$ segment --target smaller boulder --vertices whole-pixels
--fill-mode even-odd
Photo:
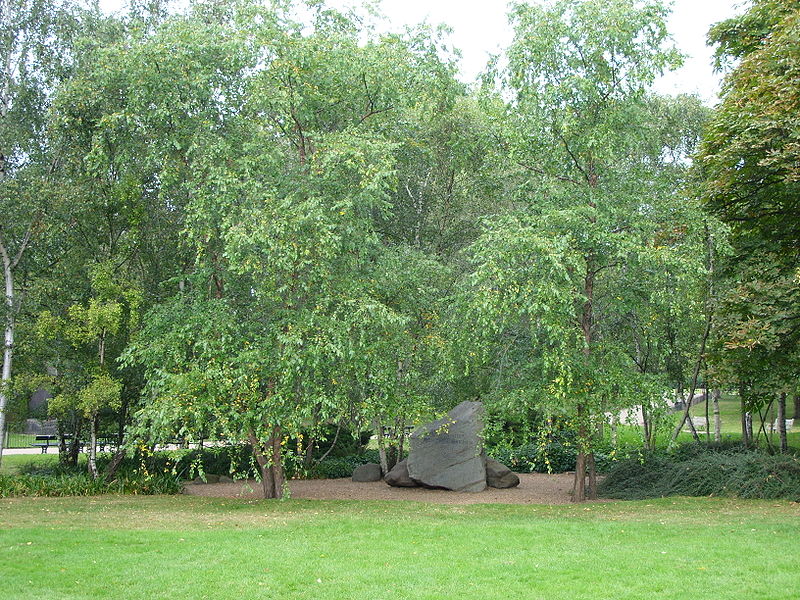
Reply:
[[[196,477],[191,483],[198,484],[208,484],[219,483],[220,475],[210,474],[205,474],[205,479],[201,476]]]
[[[486,458],[486,480],[489,487],[502,489],[515,487],[521,483],[519,477],[503,464],[491,458]]]
[[[373,463],[366,463],[368,464],[359,465],[354,471],[352,475],[352,481],[357,482],[373,482],[381,480],[382,476],[380,465]]]
[[[234,480],[230,477],[226,475],[221,475],[219,478],[219,483],[225,483],[227,484],[234,483]]]
[[[418,483],[409,476],[407,464],[407,459],[399,462],[389,471],[384,478],[384,481],[389,485],[395,487],[418,487]]]

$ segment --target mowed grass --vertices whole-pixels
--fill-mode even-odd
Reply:
[[[0,466],[0,474],[17,474],[20,467],[33,463],[37,465],[55,465],[58,461],[58,454],[4,454]]]
[[[492,505],[452,506],[402,502],[319,501],[250,501],[184,497],[106,497],[73,499],[9,499],[0,501],[0,576],[3,598],[24,600],[51,597],[63,599],[219,599],[264,598],[362,599],[397,598],[553,599],[732,598],[797,599],[800,591],[796,571],[797,541],[800,537],[800,506],[792,503],[681,498],[629,503],[605,503],[571,506],[526,506]]]
[[[739,397],[734,395],[723,395],[720,401],[720,414],[722,426],[722,437],[724,441],[741,441],[741,407]],[[626,425],[620,425],[618,429],[618,443],[633,449],[642,444],[642,428],[638,426]],[[657,447],[662,448],[667,447],[671,438],[672,430],[679,420],[682,413],[678,412],[671,417],[672,424],[667,428],[662,428],[657,434]],[[777,447],[780,441],[778,431],[770,431],[771,425],[776,421],[777,407],[773,405],[767,416],[765,427],[773,447]],[[800,451],[800,416],[798,416],[795,426],[787,432],[787,441],[790,448]],[[699,435],[702,441],[713,441],[713,407],[710,402],[709,411],[710,431],[700,430]],[[691,406],[690,413],[692,417],[705,417],[705,402]],[[677,438],[679,444],[692,442],[693,438],[687,425]],[[754,414],[754,436],[760,426],[760,419]],[[763,432],[759,438],[759,445],[765,449],[767,445]],[[793,406],[787,406],[787,413],[790,417],[794,417]],[[610,431],[607,427],[606,438],[610,440]]]

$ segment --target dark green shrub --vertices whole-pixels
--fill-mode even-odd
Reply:
[[[800,461],[797,457],[784,455],[771,455],[731,445],[706,449],[693,443],[690,448],[682,448],[670,455],[646,455],[639,458],[622,460],[613,467],[600,487],[600,493],[606,497],[622,499],[640,499],[678,495],[689,496],[706,496],[713,495],[746,498],[777,499],[781,498],[800,501]]]
[[[317,441],[314,446],[313,457],[317,459],[327,454],[326,458],[332,458],[354,456],[363,452],[371,436],[371,431],[356,433],[344,428],[339,431],[337,437],[337,427],[333,425],[325,425],[316,436]]]
[[[487,448],[487,455],[504,464],[514,471],[519,472],[560,473],[575,470],[577,458],[577,449],[566,442],[552,441],[544,445],[532,443],[514,447],[502,446]],[[609,454],[603,448],[595,452],[595,461],[597,470],[603,472],[609,468],[612,461]]]
[[[356,467],[363,464],[372,463],[379,463],[379,455],[377,450],[367,450],[359,454],[343,457],[327,458],[312,468],[305,476],[312,479],[322,479],[350,477]]]
[[[132,456],[126,456],[118,468],[119,475],[131,475],[139,473],[160,474],[172,474],[181,479],[192,479],[204,473],[224,475],[234,473],[241,477],[248,478],[255,477],[257,470],[250,445],[231,445],[201,448],[155,451],[157,452],[138,451]],[[98,468],[104,470],[112,458],[111,453],[100,453],[98,457]]]

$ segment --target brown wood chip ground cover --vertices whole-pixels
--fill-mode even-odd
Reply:
[[[519,475],[521,482],[518,487],[509,489],[497,489],[489,488],[479,493],[462,493],[421,488],[392,488],[382,481],[367,483],[352,482],[351,478],[307,480],[290,480],[289,487],[292,498],[322,500],[404,500],[445,504],[467,504],[490,503],[517,504],[569,504],[573,480],[573,473],[551,474],[528,473]],[[259,483],[251,480],[246,482],[207,484],[186,484],[185,493],[190,495],[212,497],[240,497],[245,498],[258,497]]]

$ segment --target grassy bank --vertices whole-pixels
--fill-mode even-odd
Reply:
[[[716,499],[680,499],[554,507],[493,505],[449,506],[392,502],[243,501],[184,497],[105,497],[76,499],[9,499],[0,504],[0,566],[5,597],[22,600],[51,596],[67,599],[100,598],[152,599],[303,598],[547,598],[594,599],[687,598],[796,598],[795,550],[800,531],[800,506],[784,502],[751,502]]]

